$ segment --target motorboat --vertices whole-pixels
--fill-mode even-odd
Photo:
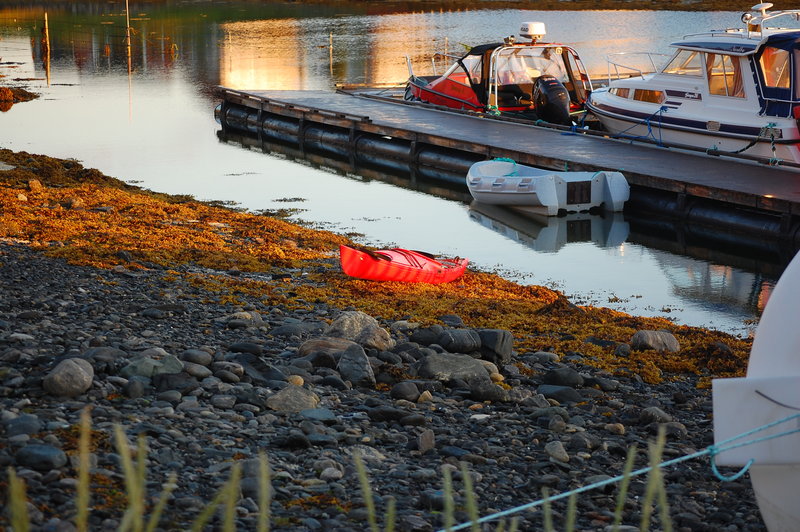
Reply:
[[[800,110],[800,30],[775,25],[780,22],[800,25],[800,10],[768,11],[774,4],[762,2],[741,16],[743,27],[687,35],[670,46],[677,48],[672,55],[656,59],[657,54],[612,54],[608,56],[608,86],[593,90],[586,103],[586,110],[597,117],[607,131],[618,138],[646,140],[658,144],[703,150],[714,155],[739,155],[775,164],[782,162],[800,163],[800,133],[797,127]]]
[[[500,158],[473,163],[468,171],[466,181],[470,193],[477,202],[492,205],[502,205],[552,216],[570,212],[586,212],[600,209],[613,212],[623,211],[624,204],[629,198],[630,188],[623,174],[615,171],[577,172],[547,170],[516,163],[513,159]]]
[[[444,58],[454,61],[442,75],[416,76],[409,61],[409,76],[404,95],[405,100],[482,113],[500,114],[564,125],[572,124],[571,113],[580,113],[593,86],[576,50],[563,44],[539,42],[545,34],[545,25],[540,22],[528,22],[521,25],[520,35],[523,40],[519,42],[512,36],[501,42],[474,46],[465,55],[436,54],[434,58]]]
[[[385,249],[373,251],[365,248],[359,249],[344,245],[340,245],[340,261],[343,272],[350,276],[362,279],[378,281],[393,281],[438,284],[453,281],[462,275],[466,269],[468,263],[468,259],[458,258],[450,259],[438,258],[428,253],[400,248]]]

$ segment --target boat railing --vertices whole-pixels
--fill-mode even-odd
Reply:
[[[713,30],[705,32],[693,33],[684,35],[683,39],[702,37],[715,37],[734,38],[749,39],[749,34],[740,29],[727,29],[723,30]]]
[[[620,52],[607,55],[608,77],[609,82],[615,79],[619,79],[640,76],[644,75],[645,73],[657,71],[664,62],[671,56],[667,54],[648,52]],[[648,66],[641,66],[641,62],[645,62]],[[637,58],[643,58],[638,61]]]

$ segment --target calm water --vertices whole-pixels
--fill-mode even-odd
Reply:
[[[35,3],[0,2],[0,76],[43,94],[38,101],[17,105],[0,115],[0,147],[77,159],[108,174],[153,190],[235,202],[248,210],[300,208],[295,218],[340,232],[361,233],[364,243],[389,244],[469,257],[473,263],[524,283],[542,284],[559,289],[580,304],[598,304],[640,315],[669,317],[680,323],[715,328],[745,335],[750,331],[786,258],[766,261],[757,253],[724,253],[683,245],[660,245],[658,239],[636,233],[623,217],[539,221],[473,209],[467,203],[351,174],[218,140],[213,89],[219,85],[240,89],[333,89],[337,83],[402,82],[407,76],[405,56],[410,55],[417,73],[426,73],[432,51],[453,51],[515,33],[521,21],[545,21],[550,39],[574,44],[591,73],[605,73],[605,52],[666,50],[666,45],[683,34],[736,25],[740,13],[648,12],[644,11],[546,12],[514,10],[424,11],[380,14],[369,3],[335,8],[238,2],[190,4],[156,3],[131,4],[132,52],[129,62],[124,45],[125,23],[124,2],[46,2],[51,49],[49,69],[45,68],[40,41],[45,11]]]

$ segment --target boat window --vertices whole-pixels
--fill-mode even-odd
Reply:
[[[608,89],[610,93],[617,96],[621,98],[628,98],[630,93],[630,89],[628,88],[621,88],[616,87],[614,88]]]
[[[652,103],[661,103],[665,101],[665,97],[663,91],[650,90],[644,89],[635,89],[633,98],[635,100],[647,102]]]
[[[745,97],[739,57],[734,58],[728,55],[708,53],[706,59],[706,68],[710,94],[715,95],[743,98]]]
[[[662,72],[666,74],[696,76],[702,76],[702,66],[701,55],[699,52],[687,50],[680,50],[664,68]]]
[[[468,70],[465,71],[458,62],[453,63],[449,69],[445,72],[444,77],[451,81],[467,86],[471,86],[470,81],[467,75],[467,71],[472,78],[472,81],[479,84],[481,80],[481,56],[466,56],[461,61]]]
[[[790,88],[790,82],[789,51],[773,47],[767,46],[762,53],[759,62],[763,75],[766,86],[780,88]]]
[[[564,48],[558,47],[530,46],[520,47],[500,49],[497,53],[495,59],[496,70],[500,78],[500,84],[530,84],[542,75],[551,75],[563,83],[570,81],[561,55]]]

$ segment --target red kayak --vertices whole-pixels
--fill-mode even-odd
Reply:
[[[340,259],[343,272],[350,276],[363,279],[381,281],[395,281],[425,283],[435,284],[449,282],[457,278],[463,274],[468,263],[468,259],[438,259],[428,254],[417,251],[396,248],[374,251],[355,249],[341,244],[340,249]]]

